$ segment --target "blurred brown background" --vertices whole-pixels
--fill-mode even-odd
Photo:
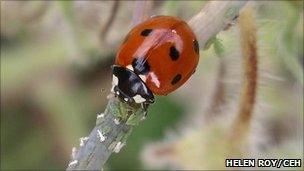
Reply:
[[[130,28],[135,1],[120,1],[113,22],[109,21],[115,1],[1,1],[1,169],[27,169],[31,170],[52,169],[65,169],[69,160],[72,147],[78,147],[80,137],[86,136],[94,126],[97,113],[102,112],[106,104],[111,84],[111,67],[117,48]],[[225,133],[236,113],[240,90],[242,70],[238,31],[237,27],[233,26],[227,30],[222,32],[218,36],[225,48],[225,55],[219,59],[212,46],[206,51],[201,50],[200,62],[195,74],[183,87],[166,97],[158,97],[155,104],[150,107],[148,118],[134,130],[126,146],[119,154],[114,154],[108,162],[105,169],[223,169],[225,159],[220,137]],[[257,24],[259,59],[259,79],[257,101],[254,111],[250,134],[250,149],[249,158],[303,158],[303,1],[258,1],[252,3]],[[152,14],[172,15],[188,20],[201,9],[205,1],[157,1],[152,3]],[[219,70],[224,67],[225,71],[220,80],[224,88],[223,103],[218,112],[209,110]],[[109,29],[104,36],[100,33],[108,24]]]

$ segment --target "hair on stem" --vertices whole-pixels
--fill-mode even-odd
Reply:
[[[249,131],[250,125],[252,118],[255,103],[257,87],[258,71],[258,62],[257,39],[257,31],[252,9],[248,5],[240,15],[239,20],[240,43],[242,52],[243,77],[242,90],[239,103],[237,116],[232,125],[231,140],[232,149],[233,153],[237,153],[242,149],[238,149],[243,146],[246,140],[247,135]]]

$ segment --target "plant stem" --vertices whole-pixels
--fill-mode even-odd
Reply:
[[[225,85],[223,82],[224,77],[225,79],[226,74],[227,66],[226,68],[226,63],[224,57],[224,53],[225,55],[224,49],[218,39],[217,41],[215,41],[213,47],[214,45],[215,52],[218,57],[219,66],[218,66],[216,79],[215,84],[215,88],[213,93],[211,97],[211,100],[209,104],[206,109],[204,120],[205,120],[206,124],[208,123],[218,115],[221,114],[221,108],[225,103],[225,94],[226,96],[225,89]]]
[[[72,159],[69,164],[67,170],[100,170],[103,166],[109,157],[113,152],[119,152],[122,147],[126,144],[126,141],[131,132],[133,126],[137,125],[141,121],[145,114],[145,112],[139,106],[133,107],[121,102],[118,98],[113,97],[110,98],[106,108],[105,112],[97,116],[96,125],[88,137],[82,139],[79,150],[74,157],[72,153]]]
[[[240,41],[242,51],[243,61],[243,70],[244,68],[242,91],[239,104],[238,113],[237,117],[233,124],[231,140],[232,146],[232,153],[237,154],[244,144],[243,144],[246,139],[246,136],[250,127],[251,120],[255,102],[257,86],[257,81],[258,77],[257,75],[258,65],[257,42],[257,36],[255,22],[251,8],[247,7],[241,14],[239,18]]]
[[[113,4],[110,15],[107,21],[104,26],[104,28],[103,26],[100,32],[101,42],[104,42],[108,33],[110,28],[114,22],[118,12],[119,8],[121,2],[119,1],[113,1]]]
[[[197,37],[201,47],[205,47],[206,43],[213,38],[221,31],[230,23],[232,22],[235,17],[239,14],[239,12],[242,8],[247,2],[246,0],[242,1],[208,1],[204,6],[200,12],[190,19],[188,23],[193,30]]]
[[[153,1],[143,1],[139,0],[141,1],[135,1],[135,5],[133,15],[131,26],[133,27],[139,24],[144,21],[148,18],[149,18],[149,14],[150,16]]]

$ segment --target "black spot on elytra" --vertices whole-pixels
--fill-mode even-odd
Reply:
[[[144,75],[148,74],[148,73],[150,70],[150,66],[148,62],[144,57],[139,57],[141,58],[134,58],[132,62],[132,65],[135,73],[139,75]]]
[[[197,40],[195,39],[193,42],[193,47],[195,52],[199,55],[199,44]]]
[[[149,35],[152,31],[152,29],[145,29],[141,32],[141,36],[145,36],[145,37]]]
[[[182,77],[181,74],[178,74],[172,79],[171,84],[174,85],[180,81]]]
[[[171,46],[170,49],[169,55],[173,61],[176,61],[179,57],[179,51],[174,47],[176,46]]]

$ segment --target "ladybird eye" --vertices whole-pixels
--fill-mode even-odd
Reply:
[[[152,32],[152,29],[146,29],[142,31],[141,34],[141,35],[146,37],[147,36]]]
[[[199,55],[199,44],[197,40],[195,39],[193,42],[193,47],[195,52]]]
[[[177,84],[181,79],[182,78],[181,74],[178,74],[172,79],[171,84],[173,85]]]
[[[170,47],[170,51],[169,55],[173,61],[176,61],[179,57],[179,51],[174,47],[176,46],[172,46]]]

